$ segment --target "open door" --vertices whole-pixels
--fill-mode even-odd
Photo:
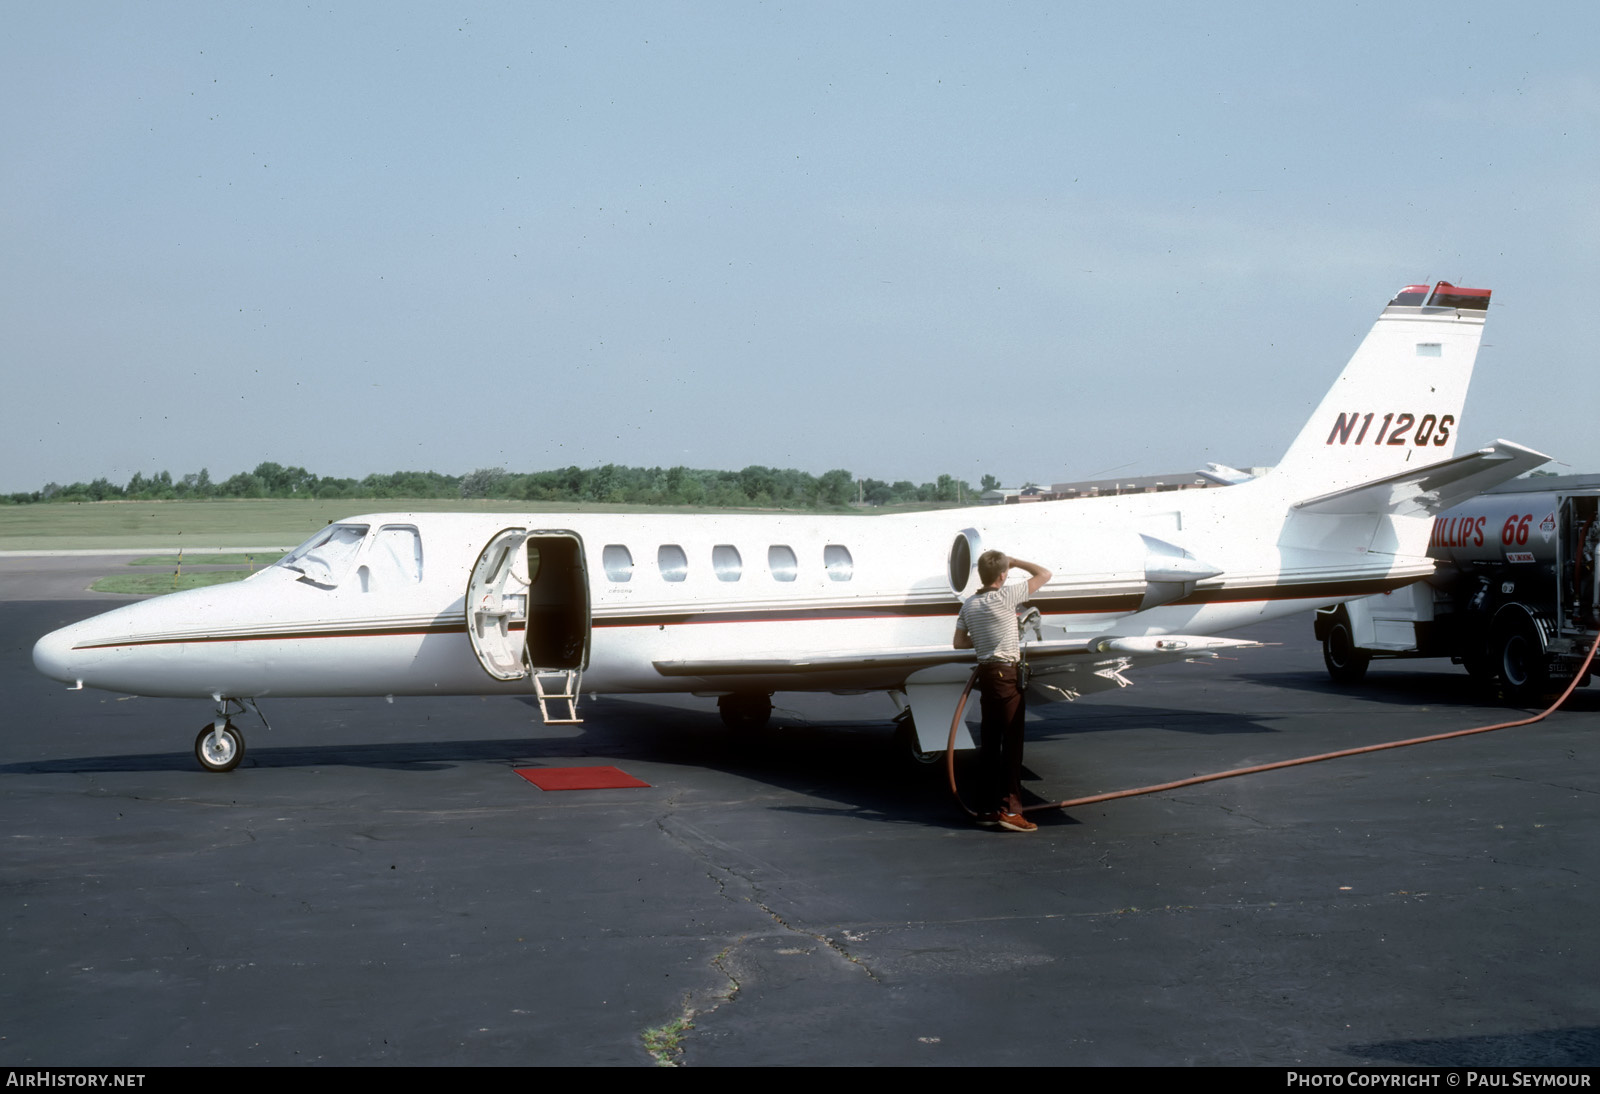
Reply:
[[[508,528],[495,535],[484,548],[472,570],[465,602],[467,629],[474,651],[486,672],[498,680],[520,680],[537,673],[582,671],[588,664],[590,629],[590,603],[582,538],[570,531]]]

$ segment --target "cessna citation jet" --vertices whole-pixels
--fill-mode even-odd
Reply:
[[[1163,661],[1216,657],[1218,650],[1254,643],[1210,637],[1217,632],[1406,585],[1433,572],[1427,551],[1432,515],[1548,459],[1507,441],[1455,457],[1461,415],[1491,292],[1439,284],[1408,286],[1395,296],[1273,472],[1226,488],[877,516],[379,513],[333,523],[274,565],[239,583],[180,592],[118,609],[43,636],[33,650],[38,670],[67,684],[154,696],[211,698],[216,713],[195,742],[200,765],[221,772],[238,765],[245,742],[230,717],[263,697],[534,694],[546,722],[577,722],[579,694],[685,692],[718,697],[724,719],[733,725],[764,725],[774,691],[891,692],[923,752],[943,751],[974,654],[951,647],[955,614],[979,583],[974,562],[990,546],[1036,561],[1055,575],[1032,599],[1024,643],[1034,699],[1058,700],[1128,684],[1127,671]]]

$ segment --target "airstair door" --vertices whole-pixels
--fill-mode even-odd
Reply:
[[[465,602],[467,630],[475,653],[483,668],[494,678],[506,681],[524,679],[529,673],[526,645],[528,576],[524,546],[529,536],[528,529],[508,528],[496,534],[481,552],[472,570]]]
[[[579,673],[588,666],[590,639],[591,609],[582,539],[572,531],[507,528],[493,537],[480,555],[472,571],[465,604],[467,628],[476,655],[486,671],[496,679],[512,681],[543,673]]]

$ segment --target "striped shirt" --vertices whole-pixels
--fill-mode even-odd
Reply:
[[[957,626],[968,633],[980,662],[997,661],[1016,662],[1020,660],[1019,632],[1016,614],[1017,608],[1026,602],[1030,596],[1026,582],[1009,584],[998,590],[986,589],[975,594],[964,603],[957,618]]]

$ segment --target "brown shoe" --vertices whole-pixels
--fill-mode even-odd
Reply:
[[[1022,814],[1011,812],[1002,812],[995,815],[996,822],[1004,830],[1016,832],[1032,832],[1037,830],[1038,826],[1025,818]]]

